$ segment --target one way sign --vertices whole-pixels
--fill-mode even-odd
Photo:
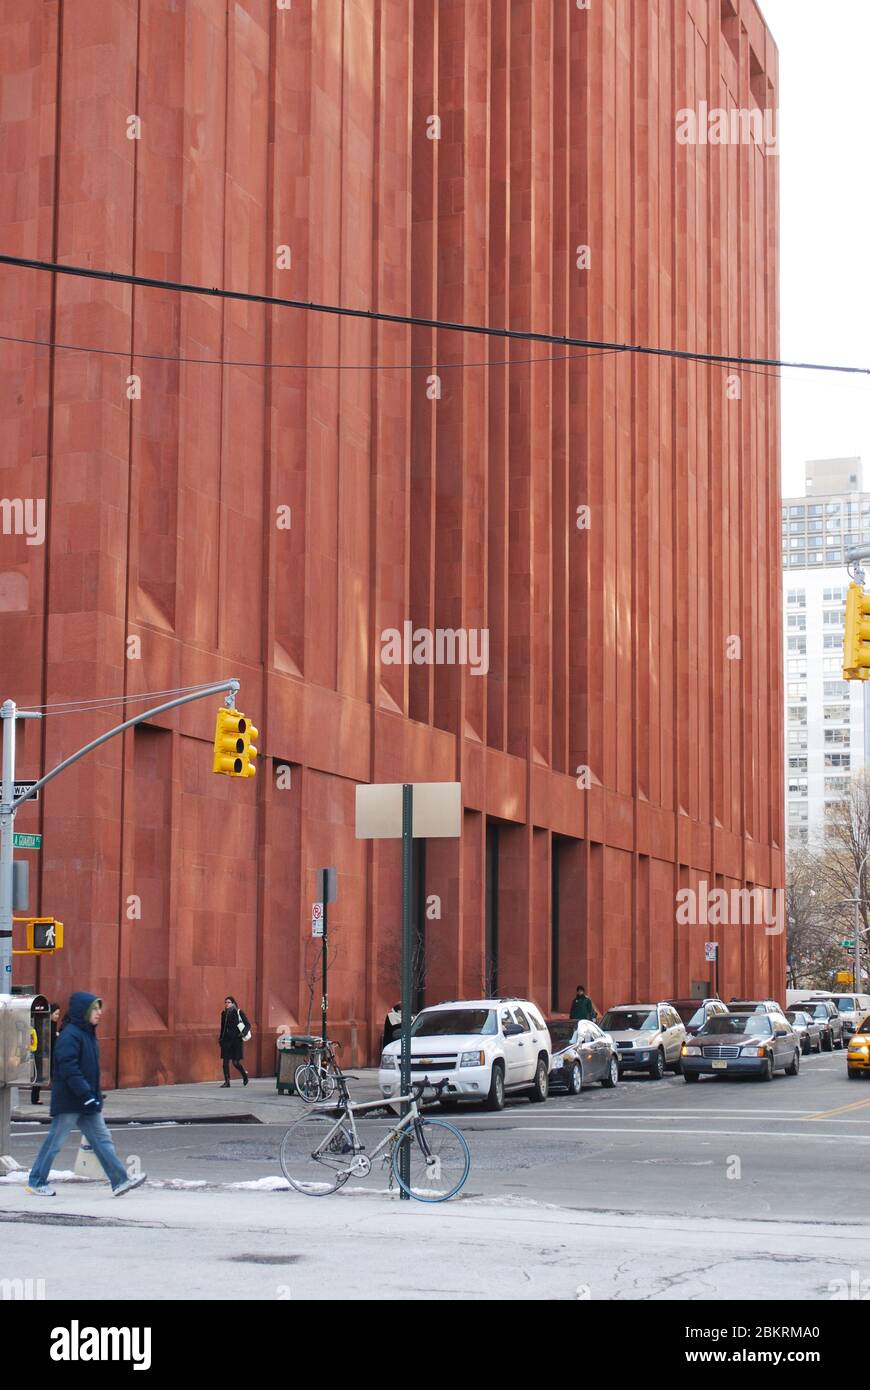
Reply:
[[[38,779],[26,779],[28,780],[15,781],[13,799],[17,800],[23,796],[35,786]],[[29,800],[34,801],[39,801],[39,791]]]

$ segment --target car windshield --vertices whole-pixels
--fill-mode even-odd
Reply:
[[[568,1046],[573,1037],[576,1025],[575,1021],[555,1020],[548,1020],[546,1024],[549,1031],[554,1051]]]
[[[710,1019],[697,1037],[712,1036],[733,1036],[737,1035],[758,1036],[769,1035],[772,1030],[768,1015],[755,1013],[740,1015],[718,1015]]]
[[[495,1034],[497,1030],[495,1010],[478,1008],[476,1009],[449,1009],[426,1011],[417,1016],[412,1025],[411,1035],[415,1037],[440,1036],[459,1034]]]
[[[803,1011],[788,1010],[785,1014],[786,1019],[793,1024],[797,1024],[804,1027],[809,1020]]]
[[[870,1014],[861,1019],[857,1026],[857,1032],[863,1034],[870,1033]]]
[[[704,1020],[705,1014],[704,1005],[699,1006],[694,1001],[687,1003],[677,1003],[671,1006],[676,1010],[679,1017],[684,1024],[688,1026],[693,1026],[700,1025]]]
[[[657,1010],[637,1009],[615,1009],[607,1012],[601,1022],[602,1029],[606,1031],[628,1031],[653,1030],[658,1028]]]
[[[822,1019],[826,1018],[828,1014],[826,1003],[818,1003],[816,1004],[808,1003],[804,1005],[804,1010],[811,1018]]]
[[[833,1000],[839,1011],[856,1011],[858,1006],[856,999],[852,996],[836,996]]]

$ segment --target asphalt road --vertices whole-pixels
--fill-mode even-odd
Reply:
[[[709,1078],[690,1088],[680,1077],[626,1079],[610,1092],[594,1086],[575,1098],[554,1093],[544,1106],[511,1099],[500,1115],[465,1109],[448,1117],[466,1133],[473,1158],[465,1196],[529,1198],[574,1210],[841,1222],[854,1219],[861,1174],[870,1156],[870,1081],[847,1081],[843,1053],[806,1057],[796,1079],[778,1074],[769,1085],[748,1079]],[[117,1127],[114,1138],[123,1158],[135,1153],[152,1180],[225,1184],[281,1176],[277,1153],[287,1122],[302,1109],[298,1101],[275,1098],[276,1123]],[[45,1130],[38,1126],[16,1125],[12,1151],[23,1165],[34,1156]],[[385,1114],[360,1123],[364,1140],[371,1151],[388,1124]],[[387,1175],[378,1164],[362,1186],[383,1190]],[[55,1167],[72,1168],[77,1140],[64,1149]]]

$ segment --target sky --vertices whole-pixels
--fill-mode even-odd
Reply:
[[[859,0],[757,0],[779,50],[779,129],[781,194],[781,357],[791,360],[870,366],[870,1]],[[784,369],[782,384],[782,494],[804,494],[804,461],[815,458],[861,456],[865,491],[870,491],[870,377],[849,378]]]

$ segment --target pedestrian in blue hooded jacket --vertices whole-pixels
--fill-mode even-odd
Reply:
[[[119,1196],[143,1183],[147,1175],[129,1176],[116,1151],[101,1111],[103,1098],[100,1088],[100,1057],[96,1029],[102,1014],[102,1000],[90,993],[82,991],[71,994],[67,1016],[58,1038],[52,1083],[49,1131],[30,1172],[27,1190],[31,1195],[54,1196],[56,1192],[49,1184],[51,1165],[72,1130],[77,1128],[91,1145],[111,1184],[114,1196]]]

